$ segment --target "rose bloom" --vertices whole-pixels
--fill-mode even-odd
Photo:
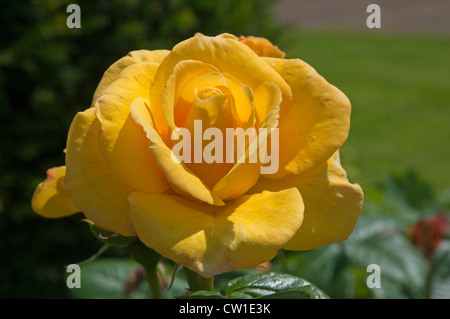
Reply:
[[[284,59],[284,53],[265,39],[252,37],[236,37],[227,33],[212,37],[197,35],[178,44],[170,51],[133,51],[113,64],[104,74],[94,94],[91,107],[75,116],[69,130],[66,149],[66,165],[47,170],[47,179],[37,186],[31,205],[36,213],[51,218],[63,217],[80,211],[98,227],[126,236],[137,236],[143,243],[163,256],[206,277],[232,270],[252,267],[272,259],[279,249],[294,250],[307,250],[347,239],[353,230],[361,211],[363,195],[360,185],[350,184],[340,163],[338,150],[348,137],[351,106],[346,96],[301,59]],[[261,174],[262,162],[209,163],[177,162],[172,159],[172,132],[181,127],[192,130],[194,120],[201,120],[204,128],[275,128],[279,129],[279,167],[275,174]],[[249,141],[246,156],[251,153]]]

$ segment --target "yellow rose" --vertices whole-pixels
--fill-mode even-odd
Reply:
[[[346,96],[323,78],[310,66],[301,60],[257,56],[274,50],[258,50],[258,45],[267,46],[268,41],[251,39],[252,45],[227,33],[212,38],[197,33],[193,38],[181,42],[170,51],[134,51],[116,62],[106,71],[94,95],[92,106],[76,115],[69,130],[66,152],[66,166],[50,169],[47,179],[38,186],[32,200],[33,209],[43,216],[55,218],[81,211],[98,226],[125,236],[137,236],[145,244],[162,255],[206,277],[232,270],[252,267],[273,258],[279,249],[306,250],[344,240],[351,234],[361,210],[363,194],[359,185],[349,183],[338,156],[339,147],[345,142],[349,130],[351,105]],[[278,129],[278,170],[272,174],[261,174],[262,162],[179,162],[173,158],[174,134],[182,127],[193,132],[195,120],[201,120],[204,129],[214,127],[222,131],[228,128],[261,128]],[[246,144],[245,160],[252,152],[253,141]],[[208,144],[203,140],[200,151]]]

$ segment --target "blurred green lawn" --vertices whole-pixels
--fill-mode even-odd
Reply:
[[[450,137],[450,38],[442,37],[395,35],[380,34],[379,32],[354,33],[346,32],[303,31],[289,34],[277,44],[286,51],[288,58],[300,58],[310,64],[323,76],[347,95],[352,103],[352,119],[349,139],[342,149],[341,155],[343,163],[352,181],[361,183],[363,187],[382,181],[393,172],[402,172],[408,169],[412,169],[440,190],[450,187],[450,171],[448,162],[450,157],[450,148],[448,144]]]

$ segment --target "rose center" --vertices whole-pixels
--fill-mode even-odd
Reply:
[[[210,98],[214,96],[223,94],[221,90],[215,87],[204,87],[197,93],[197,97],[202,100],[204,100]]]

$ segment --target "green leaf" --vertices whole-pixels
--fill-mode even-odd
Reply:
[[[230,281],[221,289],[221,293],[228,298],[283,298],[308,299],[326,299],[329,297],[315,286],[303,279],[291,275],[283,274],[270,273],[266,274],[249,275],[236,278]]]
[[[287,272],[301,277],[317,285],[333,298],[368,298],[372,297],[389,298],[423,298],[425,289],[425,280],[427,273],[427,264],[425,259],[407,239],[399,229],[402,225],[398,220],[390,218],[373,217],[361,217],[354,231],[348,240],[308,251],[289,254],[281,261]],[[381,272],[381,288],[375,288],[371,289],[367,287],[366,280],[371,273],[366,271],[369,264],[376,264],[380,266]]]
[[[444,240],[440,245],[439,249],[435,253],[433,260],[433,265],[434,269],[431,286],[431,292],[430,297],[434,299],[450,299],[450,241],[448,240]]]
[[[390,296],[391,286],[396,286],[400,288],[398,292],[404,292],[403,297],[418,298],[423,297],[427,267],[426,261],[422,254],[394,227],[387,227],[383,229],[382,225],[386,221],[381,221],[362,219],[358,226],[357,230],[348,241],[344,245],[346,255],[352,264],[360,266],[364,268],[371,264],[376,264],[380,266],[381,272],[381,288],[384,292],[387,298],[399,298],[400,294],[396,292],[395,296]]]
[[[104,258],[84,264],[80,266],[81,274],[81,288],[74,288],[70,289],[70,292],[74,298],[87,299],[120,299],[125,297],[124,292],[126,282],[129,277],[139,266],[139,264],[131,260],[110,258]],[[150,293],[145,281],[140,284],[138,289],[131,294],[130,298],[137,299],[148,298]]]
[[[354,230],[349,239],[343,243],[344,245],[363,242],[365,240],[378,236],[388,234],[392,234],[397,232],[402,225],[397,221],[395,219],[383,217],[375,217],[360,217]]]
[[[435,268],[434,275],[439,278],[443,279],[446,278],[450,279],[450,240],[446,239],[444,239],[440,244],[439,248],[435,251],[435,253],[433,257],[433,263]]]
[[[179,298],[186,299],[226,299],[226,297],[217,292],[213,292],[204,290],[200,290],[188,295]]]
[[[333,291],[333,284],[336,278],[340,262],[343,256],[341,245],[333,244],[318,248],[313,250],[291,253],[281,261],[286,270],[284,271],[296,276],[300,276],[306,280],[313,282],[318,286],[322,288],[325,292],[330,293]]]
[[[415,171],[410,170],[401,174],[396,174],[389,179],[386,184],[386,192],[390,193],[394,193],[401,198],[410,206],[419,209],[426,208],[435,201],[435,197],[434,190],[432,186],[427,182],[420,177]]]
[[[431,297],[433,299],[450,299],[450,278],[448,278],[442,281],[434,281],[433,283]]]
[[[243,292],[233,292],[227,296],[227,298],[232,299],[253,299],[254,297],[250,295]]]

